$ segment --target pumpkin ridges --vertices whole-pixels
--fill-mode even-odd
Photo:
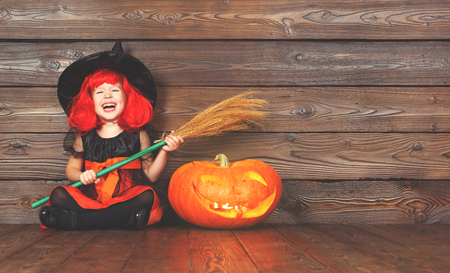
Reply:
[[[197,225],[209,228],[237,228],[248,227],[261,221],[267,217],[276,207],[281,196],[281,180],[275,170],[266,163],[256,160],[251,159],[237,162],[231,162],[229,168],[223,168],[217,167],[217,164],[209,164],[216,162],[201,161],[197,161],[186,164],[182,166],[173,174],[169,187],[169,199],[174,209],[181,217],[187,221]],[[235,200],[233,205],[242,206],[241,204],[254,199],[240,199],[240,195],[232,196],[227,196],[234,188],[244,190],[252,188],[259,189],[267,193],[257,192],[256,210],[250,208],[245,211],[244,208],[234,209],[214,209],[212,203],[221,200]],[[202,175],[215,176],[224,176],[228,179],[233,179],[233,183],[222,188],[213,186],[210,187],[199,180]],[[252,186],[239,184],[243,178],[245,173],[250,171],[255,172],[262,177],[267,182],[267,186],[251,179],[247,183],[253,183]],[[272,200],[267,198],[274,192],[273,202],[270,206],[263,209],[259,207],[264,200]],[[209,200],[213,198],[206,192],[215,193],[219,192],[226,197],[221,199]],[[194,185],[200,186],[199,191],[205,191],[201,195],[196,193],[194,189]],[[254,218],[245,218],[246,212],[250,215],[252,214],[259,216]],[[261,213],[266,208],[266,213]],[[238,184],[234,184],[235,179]],[[243,193],[249,195],[252,193]],[[235,218],[228,218],[231,216]]]

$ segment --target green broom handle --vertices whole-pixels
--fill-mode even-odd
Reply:
[[[123,160],[106,168],[102,170],[97,173],[96,174],[97,177],[100,177],[129,163],[138,158],[162,147],[167,144],[166,143],[165,141],[161,141],[157,143]],[[44,198],[31,204],[31,206],[33,209],[47,202],[49,198],[49,196],[48,196]],[[82,184],[81,180],[71,185],[73,187],[80,187]]]

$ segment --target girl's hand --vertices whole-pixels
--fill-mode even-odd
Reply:
[[[170,152],[175,150],[178,149],[181,144],[184,143],[184,139],[181,137],[179,136],[175,136],[172,134],[176,131],[172,131],[170,135],[165,138],[165,141],[167,145],[163,146],[162,149],[163,150],[167,152]]]
[[[93,183],[97,184],[100,180],[100,178],[97,178],[95,171],[91,170],[88,170],[84,172],[80,175],[80,181],[81,181],[83,185],[88,185]]]

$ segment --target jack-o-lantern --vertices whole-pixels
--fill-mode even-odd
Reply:
[[[227,229],[249,227],[263,220],[277,207],[282,191],[282,185],[280,177],[272,167],[261,161],[250,159],[234,162],[229,162],[225,155],[221,154],[216,157],[221,162],[195,161],[181,166],[171,177],[168,194],[170,203],[179,216],[185,220],[196,225],[209,228]]]

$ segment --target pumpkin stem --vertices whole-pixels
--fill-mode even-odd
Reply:
[[[223,154],[218,154],[215,158],[215,160],[220,160],[220,167],[228,168],[229,166],[229,161],[227,157]]]

